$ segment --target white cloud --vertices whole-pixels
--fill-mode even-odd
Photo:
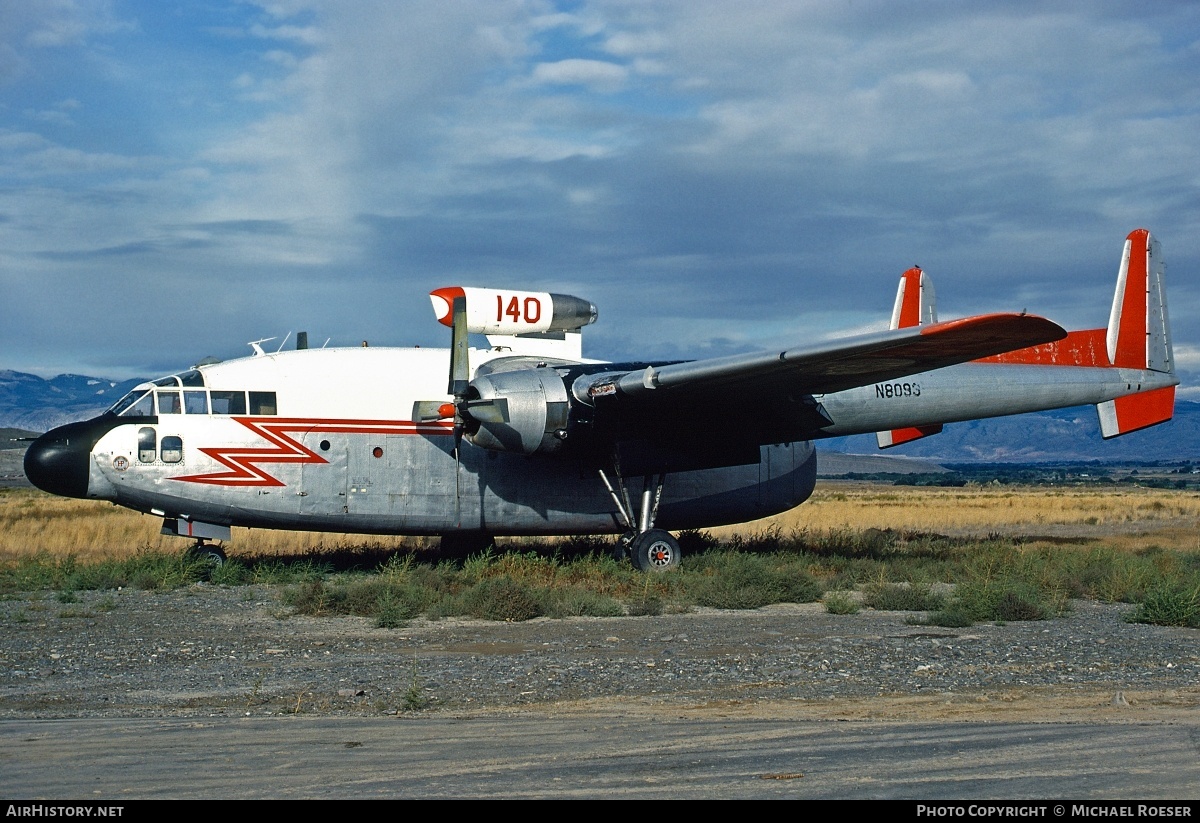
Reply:
[[[276,26],[267,26],[256,24],[249,27],[249,32],[252,36],[264,39],[287,40],[310,46],[321,45],[322,37],[320,30],[312,26],[303,27],[286,25]]]
[[[44,0],[36,3],[9,3],[0,14],[0,20],[13,34],[24,29],[23,42],[37,48],[59,48],[78,45],[92,37],[133,30],[136,26],[130,21],[120,20],[107,0],[92,2],[72,0]]]
[[[610,62],[587,59],[568,59],[550,63],[541,63],[535,66],[532,75],[532,81],[537,84],[558,85],[576,85],[583,86],[595,91],[610,93],[620,90],[626,83],[628,71],[625,67]]]

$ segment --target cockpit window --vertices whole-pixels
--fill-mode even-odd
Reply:
[[[184,387],[193,387],[197,388],[204,387],[205,384],[203,376],[198,370],[190,370],[179,375],[179,377]]]
[[[255,415],[278,415],[276,397],[276,392],[263,392],[249,391],[250,409],[250,414]]]
[[[152,393],[144,389],[135,389],[127,394],[109,409],[110,413],[123,416],[148,416],[153,415],[153,398]]]
[[[160,378],[156,380],[152,381],[153,385],[163,387],[177,387],[179,384],[179,380],[174,376],[167,376],[169,377]]]
[[[211,391],[211,406],[213,414],[224,415],[240,415],[246,413],[246,393],[242,391]]]
[[[207,393],[203,391],[188,390],[183,392],[184,398],[184,409],[187,414],[208,414],[208,400]]]
[[[159,415],[170,414],[182,414],[182,408],[179,391],[157,391],[158,411]]]

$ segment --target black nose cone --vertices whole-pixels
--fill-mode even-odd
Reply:
[[[52,430],[42,435],[28,447],[24,460],[25,475],[34,485],[43,490],[61,496],[81,498],[87,498],[91,450],[107,428],[98,432],[95,420],[66,425]]]

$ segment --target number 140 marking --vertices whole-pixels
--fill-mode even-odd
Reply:
[[[526,297],[523,301],[517,296],[511,297],[506,308],[503,295],[497,294],[497,322],[503,322],[507,315],[514,323],[524,323],[534,324],[540,321],[542,309],[540,299],[536,297]]]

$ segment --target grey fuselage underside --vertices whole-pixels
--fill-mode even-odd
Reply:
[[[298,438],[315,450],[319,439],[330,441],[324,464],[277,467],[272,472],[285,486],[255,487],[198,486],[134,469],[114,478],[115,502],[142,511],[165,511],[193,520],[236,526],[373,534],[435,535],[453,531],[477,531],[500,535],[606,534],[628,531],[597,471],[572,461],[490,452],[464,443],[459,463],[454,459],[452,436],[372,435],[324,435]],[[655,525],[670,530],[702,528],[748,521],[792,509],[809,498],[815,485],[816,457],[811,442],[761,446],[759,463],[667,474]],[[628,489],[636,508],[644,479],[629,477]]]

